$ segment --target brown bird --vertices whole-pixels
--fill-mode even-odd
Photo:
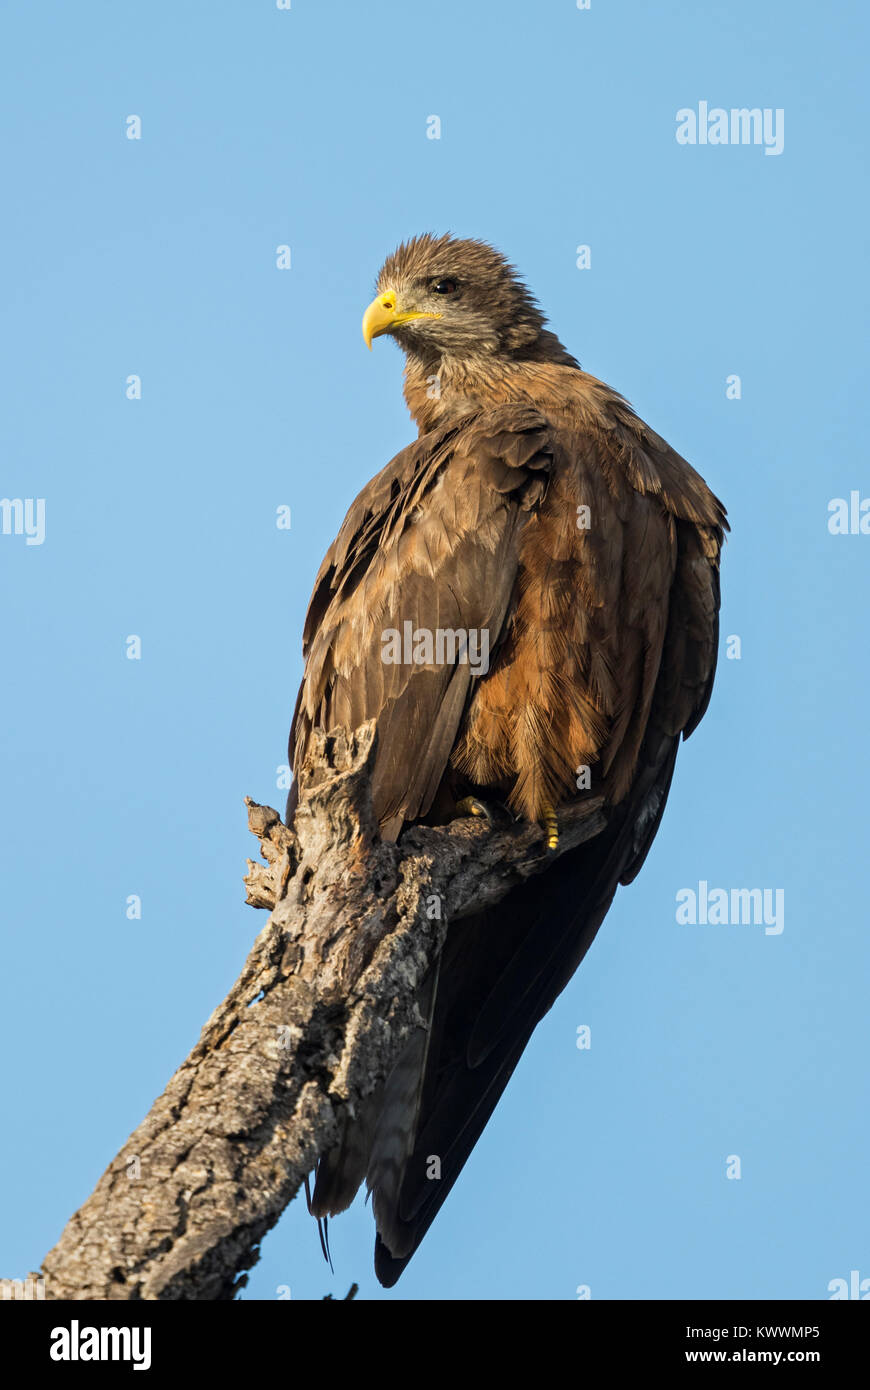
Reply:
[[[631,883],[645,859],[665,806],[679,741],[697,727],[710,698],[717,657],[720,555],[726,512],[697,472],[636,415],[623,397],[582,370],[552,332],[531,295],[502,255],[484,242],[423,235],[401,245],[385,263],[362,324],[365,341],[389,332],[405,352],[405,397],[420,434],[361,491],[320,567],[304,628],[305,669],[290,736],[290,765],[300,768],[313,730],[376,720],[379,738],[372,793],[383,836],[395,839],[408,822],[489,813],[499,805],[544,827],[551,849],[558,844],[557,808],[579,796],[604,795],[607,828],[491,909],[449,927],[439,966],[424,984],[418,1001],[429,1026],[410,1041],[390,1078],[318,1166],[312,1208],[319,1217],[343,1211],[366,1178],[377,1226],[374,1268],[383,1285],[395,1284],[463,1167],[535,1028],[581,962],[620,884]],[[440,1180],[431,1180],[431,1157],[440,1160]]]

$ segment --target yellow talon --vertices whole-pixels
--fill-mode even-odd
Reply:
[[[546,804],[543,810],[543,823],[547,836],[547,849],[554,852],[558,846],[559,838],[558,823],[555,809],[551,805]]]

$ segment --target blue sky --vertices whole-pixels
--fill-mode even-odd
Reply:
[[[0,80],[3,300],[0,495],[45,500],[44,543],[0,534],[3,603],[2,997],[5,1043],[0,1098],[8,1138],[0,1153],[0,1276],[19,1277],[37,1264],[196,1040],[202,1023],[236,978],[263,917],[244,906],[245,793],[272,805],[301,667],[301,625],[315,571],[353,496],[413,434],[400,393],[400,356],[387,340],[366,353],[358,327],[381,260],[406,235],[447,230],[494,241],[521,269],[566,345],[697,466],[728,507],[733,530],[723,560],[723,647],[711,711],[681,754],[663,827],[638,881],[620,894],[583,967],[540,1027],[459,1183],[395,1292],[380,1291],[372,1274],[373,1220],[361,1203],[333,1226],[334,1280],[300,1200],[266,1239],[244,1297],[319,1298],[359,1282],[361,1297],[573,1299],[582,1284],[597,1298],[825,1298],[831,1279],[870,1274],[867,1203],[867,582],[870,536],[829,534],[830,499],[870,494],[866,376],[866,13],[856,4],[744,0],[718,5],[496,0],[409,6],[396,0],[205,3],[18,3],[3,6]],[[699,104],[784,111],[784,148],[677,144],[676,111]],[[700,884],[784,891],[784,927],[677,925],[676,894]],[[127,920],[128,895],[141,896],[142,920]],[[725,636],[740,637],[740,659],[725,659]],[[129,635],[141,637],[142,660],[126,659]],[[141,140],[126,138],[127,116],[141,117]],[[577,245],[590,246],[591,268],[576,269]],[[280,244],[291,246],[291,269],[275,267]],[[725,397],[729,375],[741,377],[741,399]],[[289,532],[274,525],[280,505],[293,513]],[[125,397],[130,375],[141,377],[141,400]],[[740,1156],[742,1177],[726,1178],[728,1155]]]

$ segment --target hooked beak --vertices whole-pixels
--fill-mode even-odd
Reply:
[[[362,330],[365,343],[370,350],[374,338],[390,331],[396,327],[416,319],[427,318],[441,318],[441,314],[414,310],[404,311],[400,310],[396,293],[389,289],[375,298],[365,311],[362,322]]]

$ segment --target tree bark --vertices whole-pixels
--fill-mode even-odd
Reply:
[[[217,1300],[234,1298],[258,1257],[258,1246],[321,1156],[337,1142],[343,1120],[386,1077],[412,1027],[422,1022],[414,1001],[418,986],[441,947],[448,923],[499,901],[512,887],[551,863],[541,828],[523,822],[503,829],[466,818],[440,828],[412,827],[397,845],[380,840],[372,809],[370,782],[376,735],[373,722],[350,734],[341,729],[319,737],[300,778],[301,795],[292,831],[275,811],[248,800],[250,829],[258,836],[265,864],[248,862],[248,903],[272,910],[234,987],[208,1020],[198,1042],[43,1262],[44,1298],[59,1300]],[[571,806],[560,816],[560,854],[600,832],[605,823],[600,797]]]

